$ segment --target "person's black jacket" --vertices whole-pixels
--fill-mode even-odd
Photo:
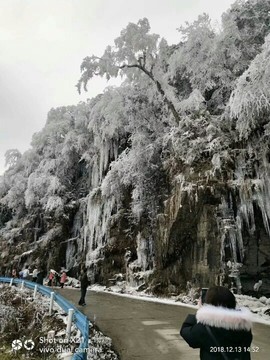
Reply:
[[[45,272],[41,270],[41,272],[40,270],[37,274],[37,278],[36,283],[42,285],[43,285],[44,274]]]
[[[89,282],[86,271],[85,273],[82,274],[80,278],[81,286],[81,288],[85,288],[83,289],[87,288],[90,283]]]
[[[252,324],[252,316],[248,309],[230,309],[204,304],[198,311],[196,315],[188,315],[181,328],[180,334],[189,345],[191,348],[200,348],[200,360],[224,360],[220,353],[224,352],[228,359],[232,360],[250,360],[250,356],[253,350],[251,346],[252,336],[251,330]],[[208,332],[206,326],[208,326],[218,342],[216,343]]]

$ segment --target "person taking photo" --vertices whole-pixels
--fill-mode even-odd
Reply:
[[[219,286],[213,286],[206,291],[205,302],[199,309],[195,315],[188,315],[183,324],[180,330],[180,334],[190,347],[200,349],[200,360],[250,360],[252,336],[252,313],[246,308],[237,308],[235,296],[230,290],[225,287]]]

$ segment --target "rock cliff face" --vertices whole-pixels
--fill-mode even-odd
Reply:
[[[161,210],[154,219],[142,218],[137,223],[132,219],[129,199],[131,194],[127,192],[123,203],[118,203],[114,198],[106,199],[99,190],[88,195],[75,216],[71,236],[72,240],[67,243],[66,259],[68,268],[78,264],[78,259],[85,261],[89,269],[93,269],[95,280],[107,284],[121,273],[130,284],[138,286],[150,286],[153,291],[175,293],[185,288],[187,280],[198,286],[208,286],[212,284],[227,284],[245,292],[252,290],[254,284],[259,278],[263,278],[263,292],[269,292],[268,276],[270,269],[269,257],[270,245],[266,224],[267,214],[263,214],[264,206],[268,201],[258,202],[261,195],[254,185],[259,179],[247,179],[240,185],[233,180],[222,181],[218,178],[207,179],[205,175],[192,172],[190,168],[168,180],[169,193],[164,198]],[[245,198],[240,197],[244,187],[247,194]],[[261,183],[268,180],[260,178]]]
[[[66,256],[68,268],[78,264],[78,259],[83,260],[93,272],[96,281],[107,284],[121,273],[130,284],[137,286],[144,284],[151,287],[153,291],[175,293],[184,288],[188,280],[196,286],[208,286],[212,284],[227,284],[245,292],[250,291],[258,278],[263,278],[264,292],[269,292],[268,278],[270,269],[269,258],[270,250],[269,235],[267,231],[267,214],[263,214],[264,206],[267,202],[254,186],[258,179],[245,181],[240,187],[232,181],[223,182],[217,179],[211,180],[201,179],[188,168],[187,176],[182,174],[169,181],[170,192],[164,200],[162,212],[158,213],[155,219],[142,219],[136,225],[130,218],[128,195],[125,205],[119,204],[119,212],[115,200],[103,198],[101,193],[90,194],[87,198],[87,205],[84,201],[84,213],[80,208],[75,217],[75,221],[72,225],[73,229],[77,227],[76,218],[80,217],[79,231],[81,235],[76,239],[76,232],[71,234],[75,239],[68,242]],[[241,199],[243,186],[248,196]],[[261,179],[262,183],[268,179]],[[262,202],[257,201],[261,198]]]
[[[18,220],[12,219],[1,236],[1,272],[9,272],[13,266],[23,267],[25,263],[31,264],[35,263],[47,269],[65,267],[70,270],[71,274],[76,275],[81,264],[86,264],[93,281],[108,285],[117,279],[126,280],[131,286],[148,287],[157,293],[176,293],[185,288],[187,280],[195,286],[208,286],[212,284],[227,284],[245,292],[252,290],[254,284],[260,277],[263,281],[263,293],[269,293],[270,249],[268,218],[268,174],[269,164],[265,158],[252,164],[247,161],[246,166],[256,165],[256,178],[236,178],[227,171],[226,180],[219,174],[209,176],[207,162],[199,165],[197,169],[185,166],[180,173],[168,173],[161,185],[162,198],[161,205],[153,218],[146,214],[140,217],[139,221],[132,216],[131,203],[131,188],[126,188],[121,199],[104,196],[99,186],[84,196],[72,201],[66,206],[64,216],[49,216],[34,212]],[[85,171],[80,180],[86,183],[90,173]],[[156,185],[152,190],[156,195],[159,190]],[[238,173],[235,166],[232,174]],[[153,199],[153,207],[158,206]]]

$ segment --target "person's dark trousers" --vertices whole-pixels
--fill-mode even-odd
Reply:
[[[87,289],[88,288],[81,288],[81,297],[79,301],[79,305],[84,305],[85,303],[85,297]]]

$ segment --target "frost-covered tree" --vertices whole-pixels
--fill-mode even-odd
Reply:
[[[207,13],[199,16],[197,20],[192,23],[186,23],[186,25],[179,28],[181,42],[170,58],[168,74],[179,92],[183,98],[188,97],[192,90],[198,89],[202,94],[206,91],[216,86],[213,75],[213,69],[210,65],[212,60],[215,49],[215,34],[212,28],[210,19]],[[186,86],[184,79],[189,82],[190,88]]]
[[[238,129],[241,138],[247,138],[252,131],[261,127],[269,122],[270,106],[270,91],[269,87],[270,79],[270,35],[267,36],[262,52],[254,58],[249,67],[238,80],[236,87],[232,94],[229,104],[232,117],[237,119],[236,128]]]
[[[1,180],[4,192],[1,199],[0,198],[0,203],[6,206],[13,211],[14,215],[15,214],[23,215],[24,209],[25,208],[24,193],[26,189],[27,183],[27,179],[23,171],[16,171],[18,172],[10,173],[6,172],[3,176]]]
[[[17,164],[18,160],[20,159],[22,155],[19,150],[15,149],[10,149],[6,151],[5,156],[5,166],[12,167]]]
[[[224,59],[226,67],[230,69],[234,75],[239,76],[247,69],[251,60],[260,52],[266,36],[270,31],[270,19],[269,15],[270,7],[270,0],[239,0],[234,3],[228,11],[223,14],[222,21],[222,25],[223,27],[221,37]]]
[[[108,171],[101,185],[103,195],[116,197],[121,200],[126,192],[130,192],[131,198],[131,206],[132,212],[138,221],[143,215],[145,219],[150,218],[153,220],[154,216],[158,211],[163,193],[160,189],[164,187],[165,175],[162,166],[161,154],[162,152],[162,138],[168,127],[165,120],[167,114],[162,105],[162,98],[153,95],[151,86],[142,83],[132,86],[124,86],[124,101],[125,106],[124,110],[126,119],[124,128],[126,132],[127,143],[122,142],[122,151],[118,157],[112,162]],[[156,192],[152,190],[156,188]]]
[[[6,165],[9,167],[0,179],[0,203],[8,208],[13,211],[14,214],[18,214],[23,215],[25,207],[24,198],[24,192],[26,188],[27,181],[27,177],[25,173],[24,163],[23,156],[17,149],[12,149],[7,151],[5,155],[6,159]]]
[[[72,116],[72,107],[60,107],[56,109],[51,109],[48,114],[46,124],[44,128],[39,132],[34,134],[32,140],[32,145],[38,153],[43,153],[43,156],[52,158],[58,156],[61,151],[62,146],[66,135],[71,127],[73,121]]]
[[[270,32],[269,19],[270,0],[251,0],[247,1],[236,1],[227,12],[223,14],[222,21],[222,28],[218,31],[213,29],[208,15],[204,14],[199,16],[197,20],[192,23],[187,23],[179,29],[182,36],[181,41],[176,47],[172,55],[168,61],[168,74],[170,78],[170,82],[175,86],[180,97],[187,98],[194,89],[199,89],[207,103],[207,107],[210,112],[214,114],[220,114],[224,111],[226,104],[235,85],[235,81],[248,67],[253,58],[260,52],[265,36]]]
[[[157,90],[162,96],[169,109],[171,110],[176,121],[179,122],[180,118],[173,102],[173,90],[169,88],[168,83],[164,83],[162,78],[164,70],[164,58],[168,50],[167,42],[163,39],[159,42],[159,35],[155,34],[150,34],[150,26],[148,20],[146,18],[139,20],[137,24],[129,23],[126,28],[122,30],[120,35],[114,42],[114,46],[108,46],[102,56],[98,57],[94,55],[86,57],[81,64],[82,75],[77,85],[80,92],[82,84],[87,91],[87,84],[90,79],[95,76],[106,76],[107,80],[113,77],[117,77],[119,74],[124,75],[131,81],[137,80],[142,74],[148,77],[155,85]]]

